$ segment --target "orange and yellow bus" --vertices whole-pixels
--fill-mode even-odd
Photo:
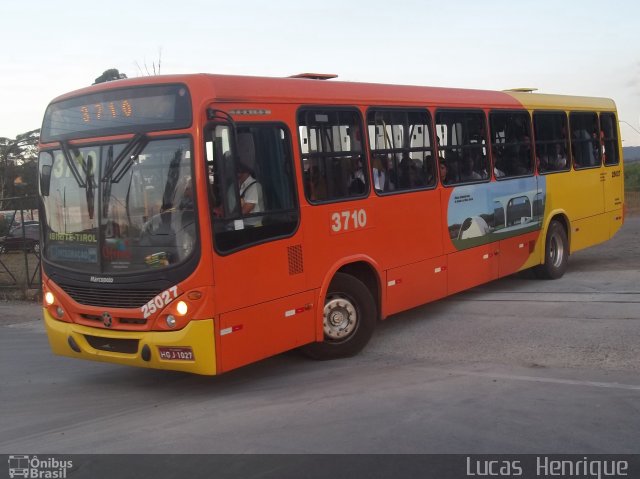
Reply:
[[[296,348],[322,360],[357,354],[369,340],[379,319],[531,267],[540,277],[559,278],[565,271],[570,253],[610,239],[623,224],[623,175],[615,103],[608,99],[539,94],[525,91],[487,91],[326,81],[329,75],[302,74],[289,79],[196,74],[117,80],[57,97],[47,108],[41,132],[39,171],[41,208],[44,317],[51,347],[56,354],[90,360],[214,375]]]

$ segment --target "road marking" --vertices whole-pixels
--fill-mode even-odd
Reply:
[[[521,381],[536,382],[560,384],[603,388],[629,390],[636,391],[640,391],[640,385],[625,384],[593,381],[566,379],[550,378],[537,376],[515,375],[511,374],[489,373],[476,372],[470,371],[434,368],[427,367],[421,369],[429,369],[467,376],[482,377],[493,379],[500,379]]]

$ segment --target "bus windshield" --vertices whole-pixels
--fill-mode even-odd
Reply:
[[[74,147],[61,142],[61,148],[40,152],[41,192],[45,217],[41,219],[44,225],[44,258],[51,263],[91,273],[141,272],[168,267],[182,262],[193,253],[197,245],[196,222],[192,179],[193,175],[191,140],[185,137],[157,140],[150,140],[140,134],[128,142]]]

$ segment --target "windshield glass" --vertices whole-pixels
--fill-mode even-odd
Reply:
[[[196,233],[192,178],[191,141],[187,137],[149,141],[146,137],[137,136],[128,142],[83,147],[79,148],[63,144],[60,149],[40,152],[41,193],[44,209],[44,258],[52,263],[91,273],[140,272],[168,267],[184,261],[196,248]]]

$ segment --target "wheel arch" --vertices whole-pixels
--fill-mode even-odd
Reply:
[[[322,318],[325,298],[329,289],[331,282],[337,273],[344,273],[359,279],[369,290],[374,299],[377,311],[377,317],[380,318],[382,301],[382,292],[381,279],[383,276],[383,272],[379,264],[370,257],[366,255],[355,255],[343,259],[339,262],[333,265],[326,275],[320,288],[316,311],[316,341],[322,341],[324,337],[322,325]]]
[[[567,236],[568,242],[568,254],[571,255],[571,249],[572,233],[570,220],[568,216],[564,210],[553,210],[547,217],[543,233],[540,238],[543,240],[543,246],[546,242],[546,238],[550,224],[554,221],[558,221],[564,228]]]

